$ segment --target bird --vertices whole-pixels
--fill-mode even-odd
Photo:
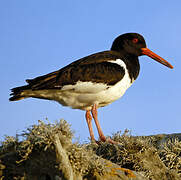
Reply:
[[[31,97],[36,98],[56,101],[62,105],[70,107],[73,109],[77,109],[84,110],[91,140],[96,142],[93,131],[92,120],[93,118],[97,129],[100,143],[106,141],[113,144],[115,143],[112,139],[108,138],[104,135],[98,120],[98,108],[106,106],[122,97],[125,92],[133,83],[137,78],[139,74],[140,68],[138,57],[144,55],[146,55],[169,68],[173,69],[172,65],[164,59],[147,48],[145,40],[143,36],[137,33],[124,33],[126,34],[119,35],[113,42],[110,50],[108,50],[92,54],[75,61],[64,67],[56,71],[31,79],[26,79],[27,85],[22,86],[11,89],[12,92],[9,101],[15,101]]]

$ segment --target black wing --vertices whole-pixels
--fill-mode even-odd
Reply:
[[[87,81],[99,83],[104,83],[108,85],[113,85],[115,84],[122,79],[125,73],[124,69],[119,64],[108,62],[119,58],[117,54],[113,52],[114,53],[109,53],[112,51],[104,51],[106,52],[97,53],[86,57],[74,62],[63,68],[59,70],[43,76],[41,76],[31,80],[27,80],[27,81],[31,87],[32,90],[54,89],[60,89],[65,85],[73,85],[77,83],[79,81],[85,82]]]

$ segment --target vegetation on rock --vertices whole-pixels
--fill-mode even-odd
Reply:
[[[15,137],[11,137],[7,136],[3,142],[1,142],[0,153],[0,180],[10,180],[14,179],[25,180],[39,179],[50,180],[58,180],[62,179],[69,180],[100,180],[98,179],[107,180],[111,179],[118,180],[127,180],[131,179],[140,180],[169,180],[167,179],[176,180],[181,179],[181,134],[146,136],[132,136],[126,131],[123,135],[119,132],[110,137],[119,144],[99,143],[92,142],[87,144],[72,143],[73,132],[70,130],[70,126],[66,121],[62,120],[53,124],[46,124],[41,121],[40,120],[38,125],[34,125],[26,130],[22,134]]]

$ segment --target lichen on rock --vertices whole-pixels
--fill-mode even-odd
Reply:
[[[19,135],[12,137],[6,136],[5,140],[1,143],[0,150],[0,179],[48,179],[89,180],[95,179],[96,180],[113,180],[132,180],[130,179],[139,180],[161,180],[169,179],[174,180],[181,179],[181,138],[180,134],[168,135],[142,136],[132,136],[127,130],[122,134],[119,132],[115,134],[111,137],[113,140],[118,142],[118,144],[111,144],[106,142],[97,144],[98,143],[93,142],[85,144],[76,143],[72,143],[73,133],[69,125],[64,119],[54,124],[39,121],[38,125],[34,125],[28,128]]]

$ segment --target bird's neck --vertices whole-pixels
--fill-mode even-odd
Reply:
[[[124,54],[122,57],[122,59],[125,63],[128,70],[129,75],[132,81],[136,80],[137,76],[138,77],[140,69],[140,65],[139,63],[138,56],[137,56],[130,54]]]

